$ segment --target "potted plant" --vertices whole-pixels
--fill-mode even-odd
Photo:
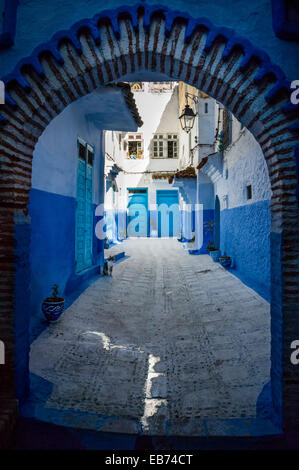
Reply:
[[[209,241],[209,244],[207,245],[207,249],[209,252],[209,254],[213,260],[213,261],[218,262],[220,254],[220,250],[216,247],[215,246],[213,241]]]
[[[230,256],[229,256],[224,255],[219,257],[220,264],[225,268],[229,268],[231,265],[232,261]]]
[[[209,254],[213,260],[213,261],[217,262],[219,259],[220,254],[220,250],[216,247],[213,238],[214,240],[214,223],[212,219],[210,219],[208,223],[206,225],[206,233],[210,233],[211,238],[208,242],[207,249],[209,252]]]
[[[54,284],[52,288],[52,292],[51,296],[44,299],[42,305],[42,310],[48,322],[52,323],[57,321],[60,316],[64,310],[64,305],[65,299],[61,297],[58,296],[58,285]]]

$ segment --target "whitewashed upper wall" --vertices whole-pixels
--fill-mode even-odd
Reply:
[[[272,197],[268,172],[266,164],[261,148],[249,131],[245,128],[240,132],[237,131],[238,127],[238,122],[233,121],[236,126],[233,131],[234,141],[224,153],[223,168],[223,178],[216,182],[215,191],[219,196],[222,210],[224,208],[223,197],[227,195],[228,199],[228,208],[240,206],[264,200],[268,200]],[[252,185],[252,199],[247,200],[246,186]]]
[[[81,138],[94,148],[95,155],[94,166],[94,201],[98,203],[100,192],[100,180],[101,166],[103,162],[102,153],[102,133],[90,122],[85,119],[84,114],[79,114],[73,110],[75,103],[68,107],[59,115],[51,121],[39,139],[36,145],[33,156],[32,175],[32,188],[44,191],[65,196],[76,197],[77,171],[78,158],[77,149],[77,138]]]
[[[163,134],[179,132],[178,100],[177,87],[175,86],[172,92],[155,93],[148,91],[148,84],[144,83],[144,91],[133,92],[136,105],[144,123],[142,127],[137,129],[137,133],[142,134],[143,144],[143,159],[130,160],[126,158],[126,151],[121,152],[121,164],[126,171],[132,171],[141,172],[146,170],[157,171],[169,171],[176,170],[178,166],[178,160],[165,158],[161,159],[155,159],[151,158],[151,144],[154,132]]]

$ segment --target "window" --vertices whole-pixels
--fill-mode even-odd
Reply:
[[[163,135],[154,135],[153,148],[153,157],[157,158],[158,157],[164,158],[164,148]]]
[[[128,189],[128,193],[131,194],[146,194],[147,192],[147,190],[145,189]]]
[[[85,161],[85,156],[86,148],[84,144],[79,141],[78,144],[78,156],[80,160]]]
[[[129,134],[127,140],[128,145],[127,149],[127,158],[130,159],[142,159],[143,157],[143,144],[142,135],[140,134]]]
[[[94,158],[94,152],[93,148],[89,145],[84,143],[81,139],[78,139],[78,158],[83,161],[87,163],[88,165],[93,166]]]
[[[253,199],[252,198],[252,187],[253,186],[249,185],[246,187],[247,193],[247,200]]]
[[[89,165],[93,166],[93,164],[94,154],[93,149],[91,149],[88,145],[87,148],[87,161]]]
[[[204,111],[207,115],[208,111],[208,103],[205,103],[204,110]]]
[[[173,87],[173,82],[150,82],[148,88],[149,92],[155,93],[159,93],[168,92],[172,91]]]
[[[154,134],[152,141],[152,158],[178,158],[178,138],[177,134]]]

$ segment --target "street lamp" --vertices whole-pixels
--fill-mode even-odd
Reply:
[[[189,133],[193,127],[195,119],[197,113],[194,113],[193,109],[188,105],[188,96],[192,98],[196,104],[196,98],[195,96],[188,93],[186,93],[186,104],[184,110],[182,114],[179,118],[181,125],[182,129],[187,133]]]
[[[193,127],[196,115],[192,109],[187,103],[186,105],[182,115],[179,117],[181,124],[183,130],[187,133],[189,133]]]

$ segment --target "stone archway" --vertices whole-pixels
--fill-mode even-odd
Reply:
[[[224,104],[252,133],[261,146],[267,163],[273,194],[271,204],[272,223],[271,230],[271,260],[272,282],[271,314],[272,354],[272,396],[275,409],[285,428],[295,426],[299,410],[299,399],[296,390],[299,384],[298,370],[290,362],[290,343],[299,337],[297,313],[299,298],[299,252],[297,184],[295,150],[298,143],[295,121],[296,107],[289,103],[289,85],[280,69],[271,63],[269,57],[262,51],[253,47],[246,39],[235,36],[234,32],[226,28],[216,29],[207,19],[195,19],[164,8],[144,7],[125,8],[103,12],[90,20],[83,20],[69,30],[57,33],[48,43],[38,47],[31,56],[21,61],[12,74],[4,78],[6,85],[6,103],[2,108],[0,147],[1,159],[1,273],[1,323],[7,356],[1,394],[5,397],[15,397],[14,368],[17,372],[17,379],[25,391],[28,380],[28,306],[26,302],[29,290],[28,286],[30,226],[27,207],[31,181],[32,156],[37,140],[50,121],[72,102],[89,93],[101,85],[141,76],[145,77],[151,71],[173,80],[181,80],[202,90]],[[15,326],[20,332],[15,336]]]

